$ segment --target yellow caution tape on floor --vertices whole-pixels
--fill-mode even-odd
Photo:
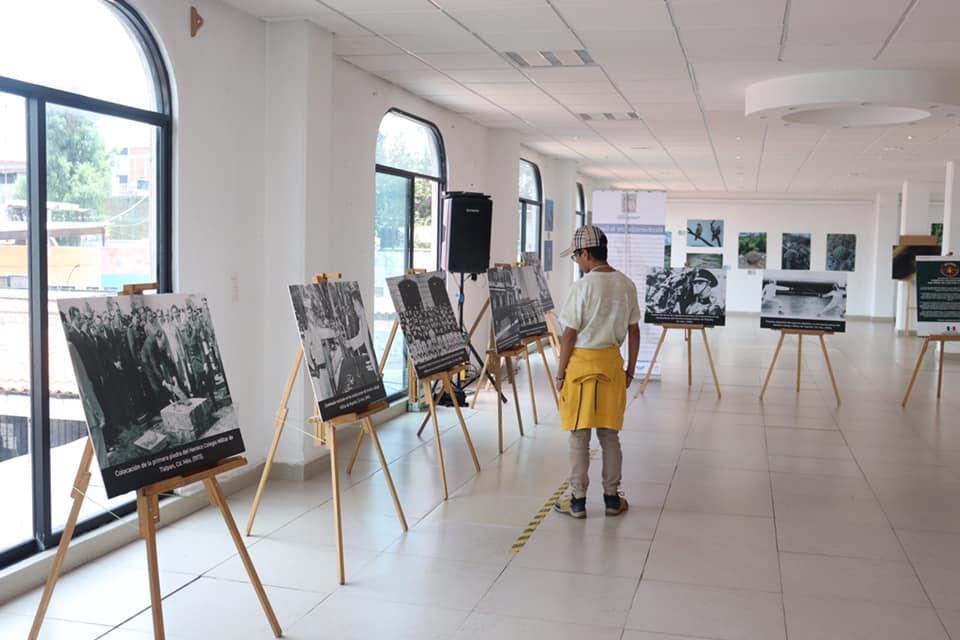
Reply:
[[[569,485],[567,481],[564,481],[557,490],[544,504],[544,505],[531,520],[511,548],[512,552],[519,552],[530,538],[544,518],[549,514],[552,509],[553,505],[567,489]]]

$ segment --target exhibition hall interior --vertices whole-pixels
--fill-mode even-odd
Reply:
[[[0,31],[0,639],[290,639],[960,640],[960,256],[960,2],[940,0],[3,0]]]

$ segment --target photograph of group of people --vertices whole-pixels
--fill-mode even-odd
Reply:
[[[843,272],[800,272],[781,270],[766,270],[763,277],[761,296],[761,328],[782,329],[804,329],[843,332],[845,327],[847,292],[847,274]]]
[[[450,370],[457,365],[467,361],[468,357],[464,340],[453,311],[447,291],[443,271],[407,275],[387,279],[387,285],[399,318],[407,350],[418,376],[423,377]]]
[[[175,457],[177,450],[230,432],[223,447],[212,447],[192,463],[195,467],[244,451],[206,297],[189,294],[160,295],[58,299],[58,306],[87,424],[109,496],[117,495],[163,479],[162,465],[149,464],[152,457]],[[177,474],[190,467],[183,461],[179,463]]]
[[[360,292],[358,282],[337,280],[318,284],[290,285],[289,289],[307,365],[322,418],[326,420],[350,412],[386,397]]]
[[[488,284],[497,352],[502,352],[520,343],[523,338],[546,334],[547,330],[546,321],[537,282],[536,270],[533,266],[515,267],[494,267],[488,270]]]
[[[655,267],[650,269],[646,277],[644,322],[651,324],[673,323],[712,326],[723,326],[725,322],[726,284],[726,273],[721,269],[691,268],[663,268]]]

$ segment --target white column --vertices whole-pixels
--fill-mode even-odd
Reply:
[[[900,224],[900,235],[929,235],[930,185],[904,181],[901,197]],[[900,282],[897,287],[896,328],[898,332],[902,332],[906,326],[906,318],[907,308],[910,302],[907,298],[908,288],[906,283]],[[910,331],[914,332],[916,322],[915,311],[911,310]],[[909,297],[913,299],[913,293]]]
[[[874,276],[871,306],[871,316],[878,318],[895,318],[896,287],[891,277],[891,248],[898,242],[899,220],[899,193],[877,193],[875,200],[874,227],[874,243],[873,270]]]
[[[946,164],[943,228],[943,256],[952,251],[955,255],[960,255],[960,211],[960,171],[957,170],[956,161],[951,160]]]

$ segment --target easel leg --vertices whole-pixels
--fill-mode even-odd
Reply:
[[[552,373],[542,345],[538,340],[537,346],[545,367],[553,396],[555,400],[555,404],[559,407],[559,399],[558,394]]]
[[[334,515],[335,533],[335,540],[338,563],[338,580],[340,585],[345,585],[345,575],[343,549],[341,508],[339,475],[337,459],[336,440],[336,427],[330,423],[326,425],[320,425],[321,429],[328,428],[327,443],[330,453],[330,460]]]
[[[686,330],[685,334],[687,345],[687,353],[688,375],[688,387],[692,387],[692,342],[691,337],[690,330]]]
[[[779,340],[770,366],[761,391],[760,398],[761,402],[762,402],[780,352],[784,341],[785,334],[781,331]]]
[[[909,384],[902,402],[901,406],[905,408],[910,396],[918,374],[922,364],[923,359],[928,349],[930,340],[928,336],[924,341],[921,351],[919,355]]]
[[[361,434],[365,431],[369,433],[372,442],[376,451],[390,492],[393,500],[396,511],[402,527],[403,531],[407,531],[408,527],[402,507],[398,497],[392,477],[371,419],[368,417],[362,420]]]
[[[821,333],[819,337],[820,344],[824,355],[836,400],[838,407],[841,403],[841,400],[831,363],[823,336]]]
[[[518,426],[521,437],[524,435],[521,412],[519,405],[519,400],[515,378],[511,358],[506,358],[507,373],[513,392],[513,398],[518,421]]]
[[[352,452],[351,457],[346,468],[346,473],[348,474],[352,473],[352,469],[358,456],[365,432],[365,430],[361,428],[359,432]]]
[[[422,436],[422,433],[430,420],[430,415],[428,411],[427,414],[422,421],[420,426],[416,434],[418,438]],[[432,382],[430,385],[430,397],[433,398],[435,391],[435,386]]]
[[[702,335],[708,360],[718,396],[718,398],[722,398],[719,382],[711,352],[705,328],[700,329]]]
[[[642,383],[638,391],[638,394],[643,394],[645,390],[650,378],[667,333],[667,329],[661,329],[661,334],[654,354]]]
[[[944,363],[945,343],[944,341],[939,341],[940,349],[938,372],[937,399],[941,399],[942,384],[942,380]]]
[[[457,399],[453,389],[453,386],[448,379],[444,378],[443,381],[444,388],[451,398],[470,453],[475,466],[476,471],[480,471],[481,469],[475,449],[470,436]]]
[[[275,421],[275,433],[270,447],[247,522],[246,531],[247,536],[251,535],[252,528],[272,466],[279,444],[288,412],[288,404],[290,396],[302,363],[303,355],[303,349],[301,344],[298,348],[293,367],[291,368]]]
[[[80,511],[91,477],[90,468],[93,456],[93,447],[90,439],[88,438],[82,454],[81,459],[73,485],[72,495],[73,503],[52,565],[28,638],[30,640],[37,640],[44,619],[71,542]]]
[[[276,637],[281,637],[282,631],[256,570],[250,558],[249,553],[240,535],[219,484],[215,477],[203,479],[204,486],[211,504],[220,511],[245,568],[266,617]]]
[[[165,636],[162,609],[162,599],[159,581],[158,558],[156,542],[156,514],[154,510],[154,498],[145,494],[143,490],[139,490],[136,496],[140,535],[144,540],[146,548],[154,636],[155,640],[164,640]]]
[[[799,393],[801,385],[802,342],[803,338],[803,334],[798,334],[798,354],[797,367],[796,388],[796,392]]]
[[[469,406],[471,409],[475,409],[488,369],[490,362],[492,356],[488,354],[484,361],[480,374],[476,382],[476,388],[473,397]]]
[[[527,346],[523,350],[523,355],[527,371],[530,388],[530,394],[534,417],[534,425],[539,424],[533,376]]]
[[[440,474],[441,478],[442,490],[444,500],[448,500],[448,491],[443,454],[437,415],[436,412],[436,407],[431,393],[428,399],[428,406],[434,429],[435,439],[435,444],[437,451]],[[426,381],[423,382],[425,392],[429,392],[429,383]]]
[[[490,351],[488,357],[493,366],[493,370],[496,390],[498,397],[497,405],[498,421],[498,449],[499,453],[503,454],[503,403],[499,401],[499,397],[502,392],[502,387],[501,370],[499,364],[499,356]]]

